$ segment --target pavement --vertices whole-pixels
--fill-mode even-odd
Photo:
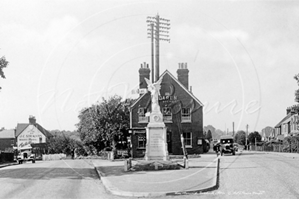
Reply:
[[[124,161],[116,161],[96,159],[91,160],[105,188],[111,193],[115,195],[131,197],[153,197],[171,195],[177,195],[191,193],[197,193],[215,190],[218,188],[218,180],[219,158],[213,153],[209,154],[201,154],[201,158],[190,158],[188,161],[189,169],[171,170],[143,171],[124,171]],[[137,160],[133,160],[132,165],[137,164]],[[175,160],[181,162],[183,165],[183,160]]]
[[[0,164],[0,168],[1,168],[9,166],[17,165],[19,163],[15,162],[11,162],[9,163],[2,163]]]
[[[299,153],[290,153],[280,152],[264,151],[259,151],[243,150],[243,153],[256,153],[271,154],[276,155],[289,158],[299,158]]]

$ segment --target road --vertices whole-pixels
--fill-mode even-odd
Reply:
[[[58,161],[37,161],[33,165],[30,161],[24,164],[7,167],[0,169],[0,198],[5,199],[16,198],[20,199],[24,198],[28,199],[37,198],[41,199],[46,198],[85,198],[118,198],[111,195],[106,192],[97,174],[94,169],[94,167],[84,160],[60,160]]]
[[[193,194],[179,197],[179,198],[190,199],[202,198],[217,199],[236,199],[269,199],[290,199],[299,198],[299,156],[291,154],[283,155],[279,155],[275,153],[266,154],[264,153],[243,151],[245,152],[238,152],[235,156],[229,155],[222,156],[220,160],[219,183],[219,189],[214,191],[200,194]],[[174,196],[167,198],[175,198]]]
[[[284,155],[269,154],[250,152],[240,152],[234,156],[228,155],[222,156],[220,160],[219,189],[214,191],[200,194],[196,194],[177,196],[169,196],[164,198],[210,198],[214,199],[233,198],[281,198],[299,198],[299,158],[295,155]],[[0,169],[0,198],[91,198],[123,198],[114,196],[106,192],[93,167],[88,161],[82,160],[61,160],[59,161],[52,161],[44,162],[38,161],[34,164],[30,163],[7,167]]]

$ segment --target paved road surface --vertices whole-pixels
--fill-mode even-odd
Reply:
[[[95,198],[119,198],[106,193],[93,167],[83,160],[61,160],[59,161],[46,161],[48,162],[37,161],[34,165],[30,162],[25,164],[7,167],[0,169],[0,198],[6,199],[13,198],[24,198],[28,199],[35,198]]]
[[[226,198],[263,198],[279,198],[299,198],[299,158],[297,157],[258,153],[245,152],[239,153],[235,156],[228,155],[221,157],[220,179],[220,186],[218,190],[202,194],[175,196],[169,196],[165,198],[184,198],[188,199],[205,198],[221,199]],[[111,195],[105,191],[93,167],[87,162],[83,160],[62,160],[60,161],[36,162],[36,164],[29,163],[4,168],[0,169],[0,198],[70,198],[123,198]]]
[[[239,153],[235,156],[227,155],[221,157],[220,166],[220,186],[218,190],[211,192],[200,194],[176,197],[172,196],[166,198],[176,198],[195,199],[197,198],[230,199],[234,198],[239,199],[250,199],[254,198],[267,199],[290,199],[299,198],[299,155],[287,155],[269,154],[250,152]]]

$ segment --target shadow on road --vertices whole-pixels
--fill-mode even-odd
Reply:
[[[57,179],[61,178],[64,179],[72,179],[76,180],[81,179],[98,179],[98,175],[94,169],[86,168],[73,168],[75,169],[67,168],[16,168],[14,169],[10,169],[0,170],[0,179],[3,178],[25,179],[41,179],[39,180]]]
[[[250,152],[247,151],[243,152],[245,151],[239,153],[241,154],[238,155],[244,155],[242,156],[247,155],[266,155],[263,153],[258,153],[250,151]]]

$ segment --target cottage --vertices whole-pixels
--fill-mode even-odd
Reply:
[[[52,134],[45,130],[41,125],[37,123],[35,117],[33,116],[29,116],[29,123],[18,123],[16,129],[16,135],[17,147],[18,151],[23,152],[21,151],[32,150],[38,156],[40,156],[46,152],[46,146],[47,140],[51,138]]]
[[[13,151],[13,147],[15,144],[15,130],[13,129],[9,130],[5,130],[5,129],[1,131],[0,132],[0,151]]]
[[[289,135],[299,135],[299,106],[297,105],[294,106],[286,108],[287,114],[275,127],[275,133],[277,137],[285,137]]]

